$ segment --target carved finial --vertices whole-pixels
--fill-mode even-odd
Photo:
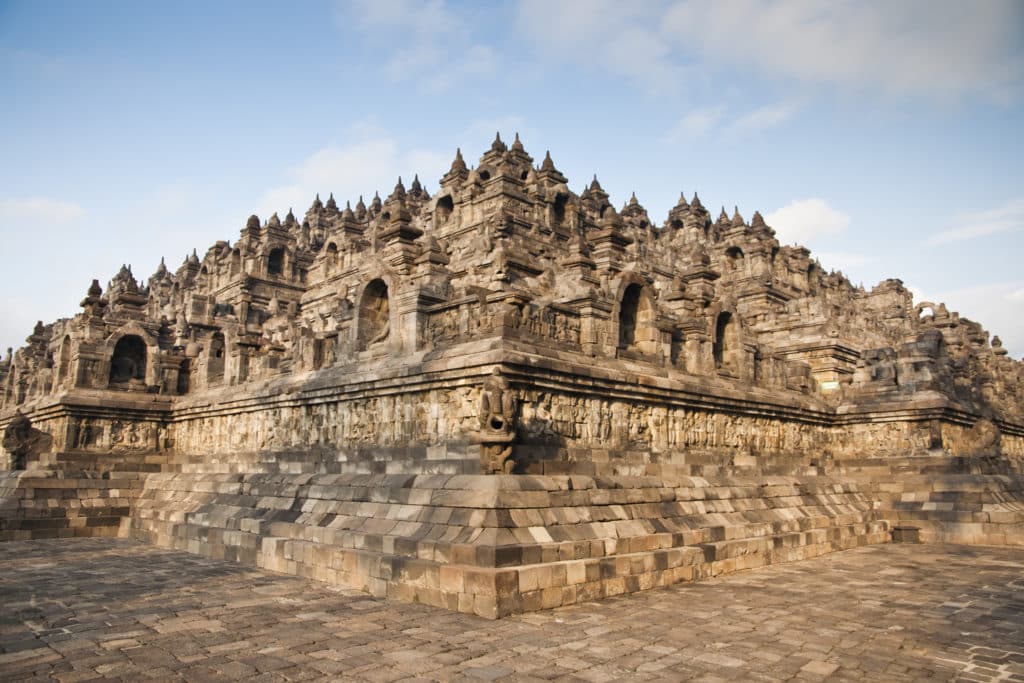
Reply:
[[[326,208],[333,211],[337,211],[337,204],[333,196],[333,192],[331,192],[328,200],[326,204]]]
[[[102,295],[102,289],[97,279],[93,279],[91,284],[87,291],[88,296],[93,297],[98,297]]]
[[[461,148],[457,148],[456,155],[450,167],[449,173],[454,174],[461,174],[468,171],[468,169],[461,153]]]
[[[720,214],[718,218],[718,223],[729,223],[729,218],[723,205],[721,208]]]
[[[297,220],[295,216],[291,207],[290,206],[287,215],[286,213],[285,223],[288,225],[293,225],[297,223]]]
[[[321,201],[318,193],[317,193],[314,201],[311,207],[311,210],[318,211],[324,207]]]
[[[388,198],[389,200],[396,199],[404,199],[406,195],[406,190],[404,186],[403,182],[400,176],[399,176],[395,187],[392,193]]]
[[[752,217],[751,225],[754,227],[767,227],[763,217],[762,216],[759,211],[755,211]]]
[[[249,230],[260,230],[260,220],[257,215],[253,214],[247,219],[246,228]]]
[[[556,170],[551,157],[549,149],[545,154],[545,157],[542,163],[541,168],[541,172],[553,172]]]
[[[275,211],[271,216],[268,221],[268,227],[280,227],[282,222]]]
[[[520,140],[518,132],[515,133],[514,141],[511,148],[514,151],[520,152],[524,152],[525,150]]]
[[[629,200],[628,203],[629,206],[638,206],[639,204],[638,200],[636,196],[635,191],[633,191]]]
[[[734,212],[731,223],[733,227],[741,227],[745,224],[743,219],[738,210],[738,206],[734,206]]]
[[[411,191],[416,194],[419,194],[422,190],[422,186],[420,182],[417,174],[415,174],[414,179],[411,185]]]
[[[356,213],[365,213],[366,207],[362,195],[360,195],[356,205]]]
[[[597,178],[596,174],[594,174],[592,182],[589,187],[590,191],[603,191],[603,190]]]
[[[500,137],[500,131],[496,132],[496,136],[494,141],[491,146],[491,151],[498,152],[502,152],[507,151],[507,147],[502,141]]]
[[[691,209],[698,210],[703,210],[704,208],[698,197],[697,193],[695,192],[692,200],[690,204]]]

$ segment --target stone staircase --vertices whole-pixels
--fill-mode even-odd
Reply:
[[[854,486],[819,477],[711,481],[684,477],[670,483],[656,477],[377,475],[170,473],[149,475],[132,511],[131,536],[157,544],[363,589],[375,595],[436,605],[491,618],[631,592],[773,563],[803,559],[864,544],[889,541],[889,526],[873,509],[873,503]]]

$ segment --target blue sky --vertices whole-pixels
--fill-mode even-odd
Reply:
[[[0,273],[0,351],[22,344],[34,322],[73,315],[92,277],[106,284],[123,262],[144,280],[164,256],[172,269],[195,247],[201,255],[217,239],[235,240],[249,213],[305,211],[317,191],[343,200],[389,192],[398,176],[418,175],[432,191],[460,145],[472,164],[499,131],[509,140],[516,131],[538,161],[547,149],[577,191],[596,173],[617,205],[634,192],[659,223],[682,191],[698,192],[705,205],[765,214],[782,242],[807,244],[824,265],[870,287],[886,277],[899,277],[923,299],[943,302],[1000,336],[1015,358],[1024,351],[1024,2],[686,2],[444,2],[180,2],[0,2],[0,228],[5,258]]]

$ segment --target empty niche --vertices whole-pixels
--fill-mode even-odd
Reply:
[[[644,295],[642,285],[633,283],[627,286],[623,294],[619,310],[619,340],[618,347],[622,349],[639,348],[644,351],[649,350],[642,347],[641,343],[653,340],[653,310],[648,297]]]
[[[390,318],[388,288],[385,282],[381,279],[375,279],[368,284],[363,293],[359,311],[358,334],[358,350],[363,350],[376,343],[384,341],[388,338],[390,329]]]
[[[267,271],[268,275],[282,275],[284,271],[285,249],[280,247],[271,250],[268,256],[267,267]]]
[[[737,326],[732,314],[728,312],[722,312],[717,316],[713,349],[714,362],[716,369],[732,370],[732,357],[739,344]]]
[[[553,206],[552,217],[553,227],[558,228],[564,225],[566,218],[566,209],[569,197],[563,193],[556,196]]]
[[[671,365],[680,368],[685,369],[684,351],[685,338],[684,333],[677,329],[672,331],[670,351],[670,361]]]
[[[115,346],[111,360],[109,380],[111,384],[126,384],[132,382],[144,382],[145,378],[147,351],[144,341],[136,335],[124,335]]]
[[[225,340],[224,335],[220,332],[216,332],[211,336],[207,361],[207,379],[208,383],[216,383],[223,380],[225,372]]]
[[[176,393],[179,395],[184,395],[189,392],[190,386],[191,361],[189,358],[185,358],[181,363],[178,373],[177,380]]]
[[[60,351],[58,364],[57,385],[63,385],[69,375],[71,360],[71,341],[70,336],[65,336],[62,342]]]

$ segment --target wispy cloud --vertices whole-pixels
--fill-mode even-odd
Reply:
[[[702,57],[723,64],[756,68],[764,73],[818,83],[826,83],[903,94],[955,97],[978,93],[1002,101],[1019,92],[1024,73],[1024,4],[1010,0],[969,4],[956,0],[905,0],[901,2],[774,2],[770,0],[744,0],[716,3],[683,0],[672,4],[661,20],[665,33]]]
[[[799,111],[801,104],[795,101],[785,101],[760,107],[740,116],[728,125],[727,132],[735,134],[741,134],[757,132],[783,124],[790,120]]]
[[[446,91],[469,80],[490,76],[498,70],[499,56],[494,47],[477,40],[473,24],[465,20],[442,0],[419,2],[412,0],[339,0],[335,6],[335,17],[340,28],[347,29],[354,23],[368,40],[386,46],[384,72],[395,81],[413,81],[421,91],[436,93]]]
[[[86,214],[85,209],[76,203],[44,197],[30,197],[26,198],[16,198],[0,199],[0,221],[18,224],[24,224],[69,223],[83,218]]]
[[[346,199],[354,200],[361,194],[366,196],[367,202],[374,192],[380,190],[382,197],[390,193],[398,177],[402,175],[407,187],[414,174],[418,173],[423,181],[428,183],[441,176],[451,162],[452,154],[428,149],[402,149],[394,139],[384,134],[377,134],[346,145],[328,145],[314,152],[289,170],[285,182],[268,190],[258,204],[264,217],[275,211],[283,213],[292,207],[297,214],[303,212],[318,192],[325,200],[328,193],[333,192],[342,207]]]
[[[802,103],[792,100],[768,104],[740,114],[731,113],[725,105],[718,105],[694,109],[683,115],[669,130],[665,137],[666,142],[674,144],[706,136],[714,132],[733,137],[756,133],[785,123],[794,117],[800,110]]]
[[[829,205],[825,200],[818,198],[796,200],[766,215],[766,221],[777,231],[780,242],[804,244],[822,236],[839,234],[846,230],[850,222],[850,216]]]
[[[969,240],[999,234],[1024,231],[1024,199],[1015,199],[1006,202],[994,209],[959,215],[956,219],[957,227],[942,231],[931,236],[927,241],[927,245],[936,246]]]
[[[692,67],[679,58],[670,37],[660,30],[661,7],[654,3],[626,3],[613,0],[563,0],[557,3],[546,0],[524,0],[518,4],[516,28],[540,53],[542,59],[553,58],[572,61],[586,68],[592,68],[631,80],[649,90],[677,92],[684,86]]]
[[[665,136],[666,141],[670,143],[679,143],[704,136],[718,125],[724,116],[726,109],[723,105],[694,109],[687,113],[677,121]]]

